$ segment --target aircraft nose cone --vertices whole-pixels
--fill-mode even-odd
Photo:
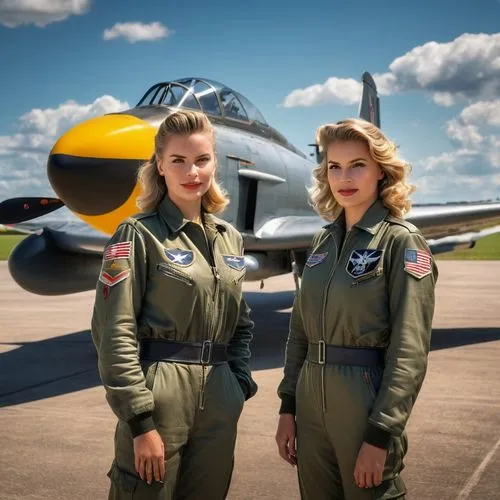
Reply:
[[[107,214],[121,207],[130,197],[136,186],[136,176],[139,165],[151,156],[154,148],[154,137],[156,130],[143,120],[126,114],[111,114],[87,120],[66,132],[55,144],[48,159],[47,170],[49,180],[54,190],[63,202],[73,211],[83,215],[92,216]]]

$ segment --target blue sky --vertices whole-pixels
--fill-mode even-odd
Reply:
[[[259,108],[269,122],[306,153],[318,125],[357,114],[360,76],[365,69],[374,74],[381,93],[382,128],[400,146],[402,155],[413,164],[412,180],[419,188],[414,198],[417,203],[495,198],[500,196],[500,2],[496,0],[417,2],[384,1],[379,3],[362,0],[355,2],[314,1],[296,3],[283,0],[243,2],[216,1],[167,2],[159,0],[127,2],[115,0],[0,0],[0,53],[2,109],[0,124],[0,199],[21,194],[44,195],[52,193],[44,174],[47,154],[55,140],[70,126],[91,116],[134,105],[152,84],[188,76],[200,76],[220,81],[245,95]],[[122,35],[105,39],[106,29]],[[143,27],[127,25],[116,28],[117,23],[140,23]]]

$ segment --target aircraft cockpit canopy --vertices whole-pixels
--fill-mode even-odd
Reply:
[[[247,98],[235,91],[217,82],[211,80],[195,78],[186,78],[176,81],[161,83],[155,85],[149,89],[139,102],[137,106],[159,105],[200,110],[210,115],[247,122],[257,122],[268,125],[263,116],[259,111]]]

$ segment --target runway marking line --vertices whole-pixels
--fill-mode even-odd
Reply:
[[[487,466],[493,457],[497,449],[500,445],[500,438],[498,440],[487,455],[486,455],[481,463],[470,477],[458,495],[457,500],[463,500],[467,499],[475,487],[478,483]]]

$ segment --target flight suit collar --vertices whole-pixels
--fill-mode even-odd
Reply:
[[[178,233],[191,221],[185,219],[181,211],[166,194],[165,196],[159,205],[159,212],[166,223],[173,233]],[[208,232],[214,234],[218,232],[225,232],[225,227],[217,222],[211,214],[207,212],[202,208],[202,217],[203,223]]]
[[[378,198],[367,210],[360,221],[353,226],[369,232],[371,234],[376,234],[380,226],[385,219],[389,212],[389,210],[384,206],[382,201]],[[345,212],[343,210],[334,222],[326,226],[330,231],[336,235],[343,237],[346,231]]]
[[[372,234],[376,234],[381,224],[382,224],[389,212],[389,211],[383,204],[382,200],[378,197],[376,200],[369,208],[365,213],[360,221],[354,225],[354,226],[364,230]]]
[[[177,233],[181,231],[185,225],[189,222],[183,215],[179,208],[172,202],[168,195],[165,195],[159,205],[159,212],[162,217],[166,223],[173,233]]]

